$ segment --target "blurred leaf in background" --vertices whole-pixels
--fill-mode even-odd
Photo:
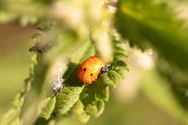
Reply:
[[[152,45],[160,55],[164,57],[170,61],[171,63],[176,64],[180,67],[185,70],[187,70],[188,54],[188,32],[187,28],[183,27],[182,22],[178,21],[174,14],[170,11],[166,4],[162,3],[156,3],[152,0],[141,0],[137,1],[135,0],[131,1],[127,0],[122,0],[118,5],[118,10],[116,14],[116,24],[120,32],[122,33],[123,37],[126,37],[130,42],[132,44],[138,45],[139,47],[144,48],[149,47],[147,46]]]
[[[129,41],[131,45],[134,45],[142,49],[153,48],[153,53],[155,53],[154,60],[156,62],[157,72],[154,66],[152,71],[148,70],[149,74],[143,74],[142,79],[143,89],[146,94],[154,103],[167,111],[171,114],[185,122],[186,124],[188,123],[187,119],[188,117],[187,106],[188,102],[187,91],[188,82],[187,78],[188,74],[187,71],[188,53],[188,35],[186,23],[187,19],[186,14],[182,21],[178,20],[178,14],[172,11],[169,6],[173,6],[169,2],[164,1],[159,2],[151,0],[147,1],[145,0],[135,1],[123,0],[118,3],[118,7],[116,15],[116,25],[121,35]],[[172,1],[178,5],[178,2]],[[184,4],[188,5],[186,0]]]
[[[0,38],[1,36],[0,45],[0,79],[0,87],[1,91],[0,98],[1,105],[0,108],[1,114],[6,111],[6,109],[10,106],[10,102],[13,98],[17,92],[19,89],[20,91],[21,86],[23,86],[24,80],[28,74],[28,69],[30,62],[28,51],[28,47],[30,46],[29,40],[30,42],[30,36],[34,30],[30,27],[26,28],[22,28],[13,24],[9,24],[5,25],[1,25],[0,32]]]

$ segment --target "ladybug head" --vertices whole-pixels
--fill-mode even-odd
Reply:
[[[105,66],[101,68],[101,70],[99,74],[99,76],[102,76],[102,74],[108,72],[109,70],[109,69],[108,65],[105,65]]]

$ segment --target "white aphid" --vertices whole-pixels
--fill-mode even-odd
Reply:
[[[63,79],[61,75],[59,74],[58,73],[57,77],[53,82],[53,91],[55,95],[59,93],[59,91],[60,93],[63,87],[63,83],[62,85],[63,82]]]
[[[68,59],[64,57],[59,57],[61,58],[58,58],[52,66],[50,70],[50,75],[49,73],[50,80],[49,78],[50,84],[50,89],[53,93],[53,95],[56,95],[62,91],[64,84],[63,86],[64,78],[63,80],[63,75],[67,69]]]

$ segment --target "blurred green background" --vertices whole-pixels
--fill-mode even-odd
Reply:
[[[1,90],[0,97],[0,114],[5,113],[10,105],[15,95],[20,89],[23,86],[24,80],[28,75],[28,70],[30,62],[30,59],[28,51],[29,43],[30,36],[32,32],[31,28],[24,28],[14,24],[8,24],[4,25],[0,25],[0,75],[0,92]]]

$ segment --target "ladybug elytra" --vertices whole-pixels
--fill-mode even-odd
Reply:
[[[108,67],[104,61],[98,56],[91,56],[82,63],[77,72],[78,79],[83,83],[87,85],[91,84],[94,81],[99,77],[97,76],[101,76],[100,75],[108,70]]]

